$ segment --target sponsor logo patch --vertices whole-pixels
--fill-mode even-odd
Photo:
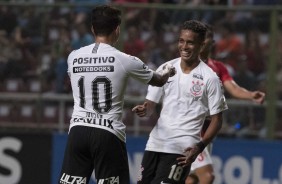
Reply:
[[[115,177],[111,177],[104,179],[100,179],[98,180],[98,184],[119,184],[120,183],[119,180],[119,176]]]
[[[63,173],[60,179],[60,183],[63,184],[86,184],[87,179],[86,177],[76,176],[72,176],[65,173]]]

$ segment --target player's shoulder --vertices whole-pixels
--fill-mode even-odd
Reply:
[[[89,44],[91,45],[84,46],[78,49],[72,51],[69,55],[69,57],[82,54],[85,53],[91,53],[91,51],[93,47],[94,44]]]
[[[199,67],[203,70],[208,73],[214,73],[210,66],[206,63],[202,61],[199,63]]]
[[[135,56],[130,55],[120,51],[118,51],[117,56],[121,58],[123,59],[121,60],[124,60],[129,61],[127,60],[132,61],[141,61],[141,59]]]
[[[224,63],[223,63],[220,61],[213,59],[210,58],[208,61],[208,63],[210,63],[217,66],[224,67],[225,67]]]
[[[200,65],[200,67],[203,72],[207,79],[212,78],[218,78],[218,75],[214,72],[210,66],[207,66],[209,65],[204,62],[202,60],[199,65]]]
[[[73,50],[69,53],[68,58],[68,63],[75,58],[77,54],[77,50]]]

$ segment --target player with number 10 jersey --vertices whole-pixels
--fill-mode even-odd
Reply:
[[[77,125],[93,127],[104,129],[113,133],[123,141],[125,141],[125,126],[122,122],[122,114],[124,94],[128,78],[131,77],[138,79],[144,83],[148,83],[152,77],[153,73],[142,61],[135,57],[122,53],[115,48],[109,45],[101,43],[95,43],[85,47],[71,53],[68,59],[68,70],[71,80],[74,102],[74,110],[72,116],[70,128]]]

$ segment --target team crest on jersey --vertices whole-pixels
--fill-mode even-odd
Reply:
[[[192,87],[190,89],[191,94],[195,97],[197,96],[201,96],[203,92],[203,89],[204,83],[199,81],[198,79],[195,83],[195,81],[192,81]]]

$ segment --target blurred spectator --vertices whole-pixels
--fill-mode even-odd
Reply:
[[[265,72],[265,58],[263,50],[262,45],[260,42],[260,33],[258,29],[250,29],[245,33],[244,50],[245,51],[243,51],[247,58],[246,57],[248,69],[256,76],[260,75],[261,73]]]
[[[89,34],[89,30],[86,26],[85,23],[82,22],[75,25],[75,31],[74,31],[71,43],[71,48],[75,50],[80,48],[81,47],[88,45],[94,42],[94,38],[92,34],[90,32]]]
[[[25,67],[21,61],[22,57],[22,55],[21,51],[17,46],[13,38],[8,39],[6,31],[0,31],[0,79],[3,82],[5,79],[15,77],[20,77],[24,73],[24,69]]]
[[[71,51],[71,47],[70,42],[71,42],[70,38],[70,34],[68,31],[67,27],[63,26],[59,29],[59,35],[58,39],[53,45],[53,56],[55,60],[55,87],[55,92],[60,93],[65,93],[70,92],[69,83],[69,79],[67,75],[67,59],[68,55]],[[86,45],[81,45],[84,46]]]
[[[242,87],[252,91],[257,89],[256,83],[257,84],[256,80],[252,72],[248,70],[247,65],[247,59],[245,55],[240,55],[237,62],[237,69],[234,78],[234,82],[235,80],[237,84],[238,83],[239,86],[243,86]]]
[[[215,50],[216,58],[222,61],[226,64],[229,65],[235,70],[237,69],[238,56],[241,54],[242,50],[242,44],[240,39],[237,35],[234,30],[233,24],[229,22],[225,21],[219,25],[218,30],[217,32],[220,34],[221,38],[216,42],[215,46]]]
[[[278,59],[277,68],[277,84],[278,96],[279,100],[282,100],[282,31],[279,31],[278,38],[278,42],[277,40],[278,45],[278,49],[277,54],[278,52],[278,56],[277,61]]]
[[[51,53],[52,52],[50,47],[48,46],[44,46],[46,47],[42,47],[38,58],[40,62],[40,65],[38,69],[38,73],[40,74],[41,80],[41,92],[48,92],[52,90],[53,88],[53,86],[54,74],[55,76],[54,72]]]
[[[37,61],[36,55],[38,54],[38,49],[40,48],[35,49],[34,47],[35,47],[32,36],[31,36],[27,33],[22,28],[18,27],[15,31],[15,40],[16,46],[21,52],[21,56],[22,56],[18,62],[15,66],[21,66],[22,70],[22,72],[18,75],[22,75],[22,77],[26,77],[28,76],[35,75],[35,71],[37,68],[39,64]]]
[[[156,35],[154,35],[148,39],[145,45],[146,45],[146,50],[148,53],[148,57],[151,63],[158,67],[159,66],[165,62],[169,60],[175,56],[175,53],[179,54],[174,50],[178,47],[176,47],[171,43],[165,43],[163,38]]]
[[[255,5],[271,5],[282,4],[281,0],[252,0],[252,4]]]
[[[200,19],[199,14],[201,13],[197,11],[177,10],[173,10],[170,17],[171,21],[170,19],[171,24],[178,25],[185,21],[185,20],[190,19]],[[204,4],[203,0],[178,0],[177,3],[177,4],[182,6],[185,7],[195,7],[200,6]]]
[[[277,76],[278,95],[279,100],[282,100],[282,64],[281,59],[278,67]]]
[[[212,11],[206,10],[208,11],[203,12],[203,15],[201,19],[204,22],[208,22],[206,23],[213,24],[213,26],[216,22],[217,21],[222,19],[222,17],[224,17],[226,13],[225,11]],[[208,6],[227,6],[229,1],[230,0],[205,0],[205,2],[204,4]]]
[[[24,7],[23,9],[21,6],[20,10],[24,11],[23,12],[20,17],[19,15],[18,18],[18,28],[20,29],[21,35],[24,38],[29,39],[28,42],[29,49],[32,49],[34,52],[33,51],[34,55],[41,45],[43,41],[42,36],[42,29],[41,31],[42,26],[42,22],[43,12],[36,8],[36,6],[28,6],[28,8]]]
[[[67,59],[68,53],[66,53],[66,54],[56,60],[55,71],[55,92],[58,93],[64,93],[71,92],[67,89],[69,89],[67,85],[68,85],[67,78],[67,70],[68,66],[67,63]]]
[[[17,15],[12,11],[13,9],[6,6],[0,6],[0,29],[1,31],[5,31],[6,36],[10,37],[14,30],[17,25]]]
[[[144,41],[140,39],[140,32],[136,26],[129,26],[127,29],[127,37],[125,41],[124,42],[124,52],[130,55],[131,55],[135,56],[140,57],[140,54],[144,51],[145,45]]]
[[[234,27],[235,26],[237,31],[241,32],[244,31],[244,32],[248,30],[250,27],[254,25],[254,21],[253,12],[251,11],[242,11],[238,10],[236,11],[230,11],[226,12],[225,19],[230,21],[234,23]],[[243,6],[252,5],[250,4],[252,3],[247,0],[235,0],[237,1],[233,1],[233,6]]]

